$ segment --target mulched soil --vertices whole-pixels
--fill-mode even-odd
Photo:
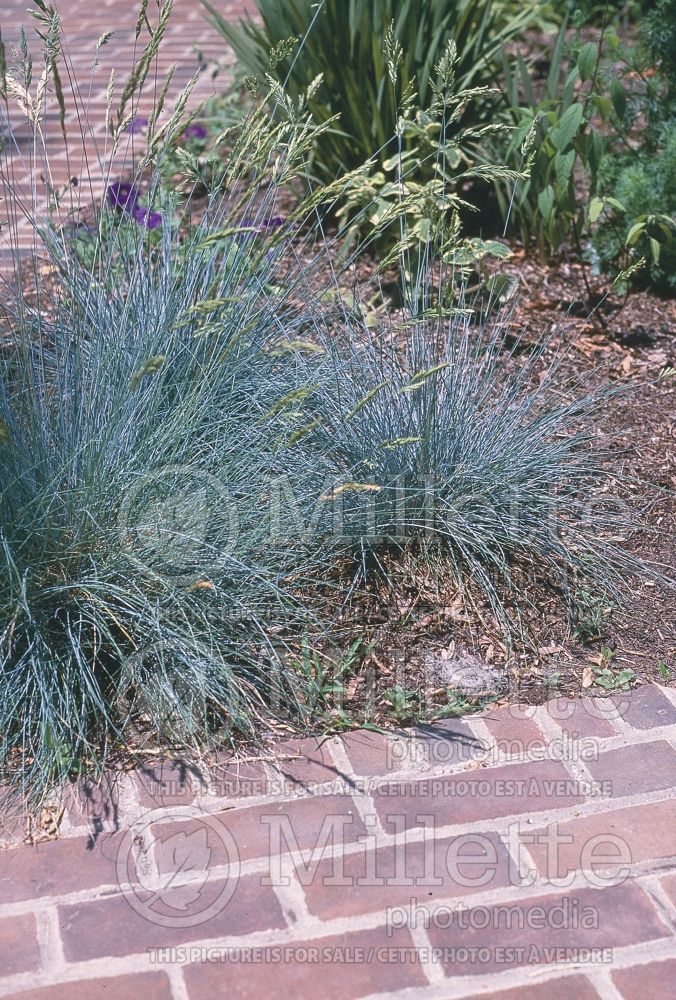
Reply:
[[[676,678],[676,590],[668,583],[648,577],[631,581],[621,607],[609,605],[597,638],[579,641],[562,595],[544,579],[528,574],[522,579],[523,619],[529,642],[507,649],[490,610],[477,601],[474,608],[440,572],[426,571],[400,553],[390,558],[388,568],[397,581],[394,588],[373,581],[354,600],[345,635],[361,635],[371,650],[347,684],[341,707],[350,717],[365,719],[378,725],[471,710],[489,700],[540,703],[553,695],[606,694],[594,671],[609,666],[611,679],[627,668],[634,672],[630,686],[650,680],[671,684]],[[525,348],[550,338],[541,362],[545,368],[554,353],[566,352],[562,374],[587,375],[598,381],[619,381],[636,389],[605,408],[596,427],[598,447],[613,453],[608,495],[622,497],[636,512],[636,529],[626,541],[628,550],[674,577],[676,525],[676,377],[659,378],[665,369],[676,366],[676,303],[642,291],[625,296],[608,292],[608,279],[590,277],[577,262],[543,263],[516,247],[513,260],[499,266],[519,283],[508,321]],[[445,664],[473,673],[484,663],[498,679],[459,701],[444,687]],[[410,715],[393,713],[389,694],[395,684],[410,692]],[[328,710],[321,724],[340,727],[340,716]],[[370,264],[365,261],[358,266],[361,279],[369,279]]]

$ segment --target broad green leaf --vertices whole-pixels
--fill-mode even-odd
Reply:
[[[593,130],[589,134],[587,152],[589,164],[593,176],[596,177],[605,152],[605,146],[603,137],[597,132]]]
[[[626,242],[628,246],[634,245],[645,231],[645,222],[638,222],[631,227],[627,233]]]
[[[557,153],[554,162],[556,178],[558,184],[563,188],[567,188],[572,172],[576,155],[575,150],[571,150],[566,153]]]
[[[558,125],[550,131],[550,137],[552,142],[558,151],[562,152],[571,144],[577,133],[584,119],[583,109],[581,104],[573,104],[564,113],[559,121]]]
[[[661,245],[658,240],[651,236],[650,241],[650,245],[653,258],[655,264],[659,263],[661,249]]]
[[[592,77],[597,62],[598,52],[597,46],[595,42],[590,42],[583,46],[579,53],[577,61],[577,66],[582,82]]]
[[[601,95],[596,97],[596,105],[600,114],[604,119],[608,118],[613,107],[612,101],[606,97]]]
[[[555,202],[555,198],[554,191],[551,185],[549,185],[538,194],[538,207],[541,214],[546,222],[549,222],[553,213]]]
[[[590,222],[595,224],[602,212],[604,207],[604,203],[602,199],[597,197],[591,199],[588,212]]]
[[[625,91],[620,81],[616,79],[611,79],[609,87],[611,100],[616,113],[622,119],[626,113],[627,99]]]
[[[502,259],[509,259],[513,254],[509,247],[504,244],[497,241],[490,240],[488,241],[478,241],[475,247],[477,252],[477,256],[482,257],[486,255],[490,255]]]

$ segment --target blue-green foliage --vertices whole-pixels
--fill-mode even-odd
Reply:
[[[265,418],[294,374],[284,355],[265,349],[281,338],[275,299],[260,294],[272,264],[265,259],[252,271],[250,247],[235,240],[206,241],[211,212],[183,246],[168,235],[153,255],[145,254],[140,230],[135,255],[113,285],[65,255],[52,301],[39,312],[22,299],[14,307],[15,348],[3,357],[0,386],[0,761],[25,767],[24,780],[38,789],[83,763],[100,761],[113,742],[127,739],[129,720],[172,741],[202,740],[214,724],[252,733],[259,704],[269,695],[267,668],[283,650],[284,634],[271,649],[275,622],[288,629],[299,611],[284,576],[302,571],[302,554],[292,537],[275,546],[267,532],[265,485],[278,464],[302,494],[305,471],[288,449],[279,458]],[[54,260],[64,249],[53,237]],[[292,319],[283,334],[294,333]]]
[[[382,547],[413,551],[419,559],[438,558],[459,581],[471,580],[509,631],[507,604],[513,568],[530,564],[548,572],[564,592],[572,575],[590,573],[608,589],[621,583],[618,571],[632,562],[607,536],[617,532],[627,515],[622,507],[589,502],[606,477],[602,454],[594,448],[593,415],[610,399],[610,390],[593,390],[583,382],[564,378],[560,358],[546,364],[547,342],[526,359],[518,358],[519,344],[508,350],[502,328],[473,324],[464,315],[412,321],[406,333],[379,341],[334,343],[335,384],[308,400],[308,413],[316,422],[308,437],[336,483],[343,484],[341,525],[361,568],[377,565]],[[517,609],[527,597],[516,594]]]

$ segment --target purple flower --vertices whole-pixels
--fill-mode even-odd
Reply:
[[[127,127],[127,130],[133,135],[137,134],[143,131],[143,129],[147,127],[149,123],[149,118],[146,116],[135,116],[131,121]]]
[[[133,211],[137,205],[139,195],[138,188],[134,185],[128,182],[119,181],[110,185],[107,190],[107,198],[112,207],[124,211]]]
[[[142,225],[151,230],[158,228],[162,222],[162,217],[161,213],[152,211],[141,206],[133,208],[131,214],[135,221],[140,225]]]
[[[279,228],[285,224],[286,220],[280,216],[276,216],[262,221],[246,217],[240,220],[239,225],[243,230],[251,229],[256,231],[251,233],[245,233],[245,235],[256,236],[263,236],[271,230]]]
[[[208,133],[207,129],[204,125],[197,123],[192,123],[187,126],[183,133],[183,137],[186,139],[195,139],[202,140],[206,138]]]

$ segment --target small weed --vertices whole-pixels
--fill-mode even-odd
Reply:
[[[492,699],[482,699],[479,704],[456,692],[449,688],[447,695],[447,703],[434,712],[434,719],[458,718],[470,714],[475,713],[485,707]]]
[[[594,684],[609,692],[620,691],[629,691],[632,682],[636,677],[635,671],[631,668],[625,668],[617,672],[613,671],[609,666],[601,666],[593,668],[594,678]]]
[[[398,683],[390,690],[384,693],[383,699],[390,707],[390,712],[395,722],[400,723],[410,722],[416,718],[419,713],[420,705],[420,699],[417,691],[402,688]]]
[[[367,651],[361,639],[355,640],[343,655],[333,657],[312,648],[307,633],[303,637],[300,655],[293,658],[293,665],[300,680],[301,690],[299,695],[306,721],[321,722],[329,725],[331,729],[347,729],[353,724],[343,709],[343,702],[346,692],[346,682],[353,674]]]
[[[660,660],[658,663],[658,669],[661,676],[665,681],[669,681],[669,669],[665,661]]]
[[[574,613],[576,622],[573,636],[585,643],[601,638],[613,610],[613,605],[605,597],[584,589],[580,589],[576,592]]]

